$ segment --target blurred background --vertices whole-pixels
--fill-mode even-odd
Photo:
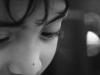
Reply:
[[[60,38],[59,41],[57,51],[55,56],[52,62],[47,69],[43,74],[44,75],[100,75],[100,0],[70,0],[69,9],[69,11],[67,17],[63,20],[62,25],[62,30],[64,30],[65,34],[64,33],[64,38]]]

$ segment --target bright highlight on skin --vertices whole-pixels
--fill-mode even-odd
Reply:
[[[98,54],[99,53],[100,45],[100,40],[98,36],[94,33],[90,31],[87,33],[87,52],[88,56],[94,56]]]

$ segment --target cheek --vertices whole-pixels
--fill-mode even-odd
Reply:
[[[55,39],[51,42],[53,43],[47,44],[46,43],[43,45],[41,45],[41,51],[42,49],[40,59],[42,63],[42,67],[41,71],[45,70],[48,65],[49,65],[53,58],[55,54],[57,45],[58,39]]]

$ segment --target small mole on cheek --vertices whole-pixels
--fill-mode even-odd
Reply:
[[[33,65],[35,65],[34,62]]]

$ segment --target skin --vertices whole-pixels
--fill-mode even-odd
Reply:
[[[0,39],[2,39],[6,37],[10,37],[10,40],[7,42],[3,44],[0,44],[0,75],[17,75],[15,74],[22,75],[40,75],[46,68],[49,65],[53,58],[56,51],[57,44],[58,40],[58,37],[54,37],[48,40],[44,40],[44,39],[41,35],[42,32],[56,32],[60,29],[61,25],[61,20],[62,22],[63,18],[56,21],[52,23],[47,26],[42,25],[42,26],[35,27],[36,25],[35,23],[36,19],[40,19],[42,18],[44,14],[43,9],[44,11],[43,2],[38,9],[27,19],[23,25],[23,27],[15,28],[9,28],[1,27],[0,30]],[[27,6],[28,0],[11,0],[11,4],[10,7],[13,18],[17,21],[18,20],[23,16],[26,10]],[[50,11],[49,14],[48,20],[52,19],[53,18],[58,15],[57,12],[63,10],[65,6],[64,3],[57,0],[56,1],[53,6],[51,1],[51,6],[52,6]],[[3,4],[3,2],[4,1],[0,0],[0,22],[13,22],[9,16]],[[59,8],[57,8],[58,6],[59,4]]]

